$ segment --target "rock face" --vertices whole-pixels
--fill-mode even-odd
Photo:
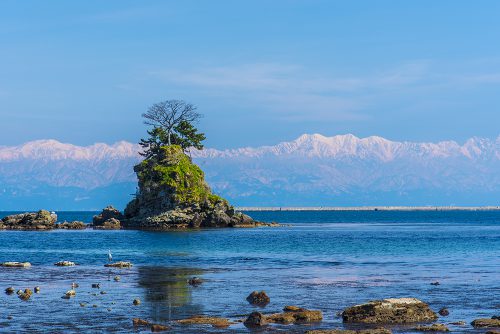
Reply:
[[[121,229],[121,221],[124,217],[121,212],[112,206],[108,206],[104,208],[100,214],[93,217],[93,229]]]
[[[0,229],[25,230],[49,230],[54,228],[57,220],[57,215],[45,210],[41,210],[35,213],[26,213],[13,215],[5,217],[0,221]]]
[[[393,298],[389,299],[371,301],[365,304],[358,305],[347,308],[342,313],[343,322],[372,323],[402,323],[425,322],[437,320],[437,315],[431,310],[427,304],[415,298]]]
[[[203,171],[191,161],[190,157],[185,154],[180,146],[172,145],[162,147],[160,156],[147,159],[134,167],[138,180],[138,191],[135,199],[128,204],[125,210],[125,219],[123,223],[124,227],[153,230],[183,229],[188,228],[214,227],[255,226],[255,222],[248,216],[238,212],[224,199],[212,193],[208,185],[205,181]]]

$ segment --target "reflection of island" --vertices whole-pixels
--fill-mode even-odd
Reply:
[[[198,276],[204,272],[200,269],[188,268],[145,267],[138,267],[139,286],[145,289],[144,295],[146,300],[151,307],[151,318],[157,322],[166,321],[188,317],[193,315],[202,314],[202,305],[197,304],[193,306],[191,298],[191,290],[193,287],[189,286],[187,282],[190,277]]]

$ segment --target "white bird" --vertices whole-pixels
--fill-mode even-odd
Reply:
[[[112,255],[110,250],[108,250],[108,261],[111,262],[112,262]]]

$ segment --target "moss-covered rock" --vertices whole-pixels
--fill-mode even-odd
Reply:
[[[138,180],[138,190],[135,199],[128,204],[125,210],[125,218],[122,225],[126,228],[136,228],[156,230],[209,227],[255,226],[255,222],[248,216],[235,211],[228,201],[212,193],[205,180],[203,171],[185,154],[179,145],[163,146],[160,155],[143,161],[134,167]]]

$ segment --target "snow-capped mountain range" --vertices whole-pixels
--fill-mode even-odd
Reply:
[[[207,149],[190,153],[206,173],[207,180],[215,191],[241,206],[288,206],[397,205],[500,205],[500,139],[471,138],[461,145],[454,141],[431,143],[397,142],[374,136],[361,139],[351,134],[328,137],[317,134],[305,134],[290,142],[283,142],[273,146],[251,147],[227,150]],[[85,147],[62,143],[55,140],[38,140],[18,146],[0,146],[0,210],[26,209],[44,207],[58,209],[97,209],[110,203],[123,207],[135,191],[135,176],[131,167],[140,160],[138,145],[123,141],[110,145],[100,143]]]

